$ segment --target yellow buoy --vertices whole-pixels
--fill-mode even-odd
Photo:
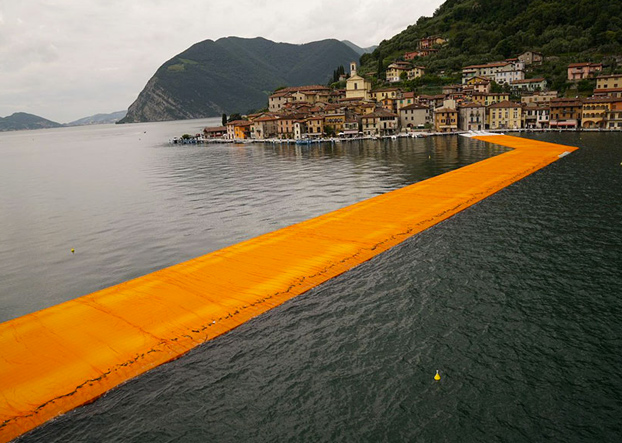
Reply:
[[[439,381],[441,378],[438,370],[436,370],[436,375],[434,376],[434,380]]]
[[[71,251],[73,253],[75,253],[75,249],[72,248]]]

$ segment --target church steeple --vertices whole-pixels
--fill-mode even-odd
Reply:
[[[350,64],[350,74],[351,78],[352,76],[357,75],[357,67],[356,62],[352,61]]]

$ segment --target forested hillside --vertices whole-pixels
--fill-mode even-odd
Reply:
[[[37,129],[41,129],[62,127],[63,125],[35,115],[21,112],[18,112],[4,118],[0,118],[0,131],[26,130]]]
[[[542,67],[540,74],[548,76],[551,81],[560,80],[559,66],[565,69],[567,63],[577,61],[603,61],[615,69],[617,63],[614,56],[622,56],[622,0],[448,0],[438,8],[432,18],[423,17],[399,34],[388,40],[383,41],[373,53],[362,55],[363,72],[377,71],[381,59],[383,69],[406,51],[416,50],[418,39],[432,35],[439,35],[449,40],[448,44],[439,48],[438,53],[417,59],[416,63],[426,65],[428,74],[457,72],[464,66],[509,58],[528,50],[540,51],[551,63]]]

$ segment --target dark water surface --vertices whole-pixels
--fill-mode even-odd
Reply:
[[[544,134],[531,137],[577,146],[581,149],[381,255],[161,367],[127,383],[93,403],[69,413],[21,438],[25,442],[87,442],[406,441],[599,441],[616,442],[622,440],[622,198],[622,135],[592,133],[588,134]],[[102,171],[113,158],[121,170],[115,179],[90,189],[81,206],[93,211],[81,219],[91,230],[77,223],[71,228],[85,236],[76,254],[96,243],[98,250],[82,252],[91,258],[75,268],[91,290],[161,267],[214,249],[404,185],[499,152],[479,142],[451,137],[316,149],[249,147],[190,148],[182,151],[164,146],[114,148],[100,160]],[[13,234],[26,242],[33,204],[20,223],[2,214],[1,274],[14,289],[1,288],[3,313],[6,319],[47,303],[23,301],[45,287],[48,302],[81,295],[61,293],[54,287],[73,288],[61,275],[72,267],[52,271],[53,284],[24,288],[23,265],[9,263],[6,241],[22,263]],[[70,240],[64,237],[31,259],[36,270],[60,248],[55,262],[42,269],[53,269],[66,258]],[[15,149],[7,149],[0,137],[2,158],[22,155]],[[104,175],[92,167],[80,186]],[[24,181],[34,194],[37,174],[26,174]],[[42,249],[50,234],[42,232],[32,250]],[[89,260],[102,267],[104,276],[90,268]],[[67,228],[56,226],[56,232],[65,237]],[[59,219],[71,225],[71,218],[60,214]],[[7,186],[2,182],[4,212]],[[443,380],[432,380],[437,368]]]

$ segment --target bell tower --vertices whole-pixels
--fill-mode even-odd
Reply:
[[[357,74],[357,67],[356,62],[352,61],[350,64],[350,75],[351,77]]]

